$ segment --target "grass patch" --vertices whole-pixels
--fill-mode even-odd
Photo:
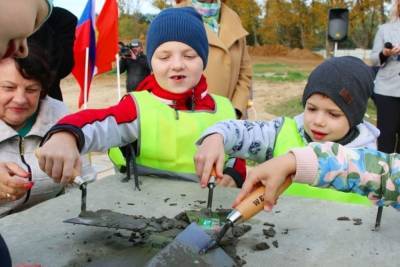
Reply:
[[[271,105],[264,108],[269,113],[279,116],[283,116],[292,117],[303,112],[303,108],[300,97],[296,97],[292,98],[286,101],[275,105]],[[369,99],[367,107],[366,117],[365,117],[367,121],[368,121],[375,125],[377,121],[376,108],[372,100],[370,99]]]
[[[268,113],[273,114],[279,116],[283,116],[292,117],[303,112],[303,108],[300,97],[295,97],[288,99],[288,100],[278,104],[272,105],[267,106],[265,109]]]
[[[253,74],[254,78],[260,80],[264,80],[272,82],[294,82],[303,81],[307,79],[310,73],[301,69],[297,65],[293,65],[278,63],[274,63],[264,64],[260,63],[253,65]]]

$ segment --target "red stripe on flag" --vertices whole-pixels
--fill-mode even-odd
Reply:
[[[112,69],[112,63],[115,59],[115,56],[118,52],[118,8],[116,0],[106,0],[100,14],[97,18],[96,23],[96,27],[98,31],[98,36],[96,50],[96,61],[97,73],[95,74],[100,74],[108,71]]]

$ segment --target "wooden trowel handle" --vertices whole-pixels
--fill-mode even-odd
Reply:
[[[249,219],[258,213],[262,210],[263,210],[264,204],[264,196],[265,188],[264,186],[260,186],[247,196],[235,209],[239,211],[242,215],[241,219],[244,221]],[[291,185],[292,181],[291,177],[287,177],[284,182],[280,187],[278,190],[277,194],[277,198]]]

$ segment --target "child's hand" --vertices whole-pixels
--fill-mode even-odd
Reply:
[[[273,206],[276,204],[276,200],[282,192],[281,187],[284,186],[286,178],[294,174],[296,170],[296,161],[295,156],[291,153],[287,154],[267,161],[255,167],[249,172],[248,176],[245,181],[239,194],[236,198],[234,202],[233,207],[237,206],[242,200],[256,188],[261,184],[265,187],[264,200],[264,209],[267,211],[271,211]]]
[[[196,173],[200,178],[200,183],[203,188],[207,186],[210,175],[214,165],[215,165],[216,177],[222,179],[223,177],[224,153],[223,137],[219,134],[213,134],[206,137],[198,148],[197,152],[194,157]]]
[[[37,155],[40,168],[57,183],[65,184],[72,183],[76,175],[81,174],[81,166],[80,155],[78,150],[75,136],[68,132],[57,132],[52,135],[41,148],[37,149]]]
[[[11,162],[3,163],[3,161],[0,165],[0,198],[3,202],[7,202],[16,200],[24,196],[28,190],[32,187],[33,183],[28,180],[29,173],[27,172],[16,164]]]

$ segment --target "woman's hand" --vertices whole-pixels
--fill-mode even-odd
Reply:
[[[233,206],[234,207],[241,203],[244,198],[261,185],[265,187],[264,200],[264,209],[270,212],[275,204],[278,197],[291,182],[292,181],[286,182],[287,178],[293,175],[296,171],[296,161],[295,156],[291,153],[287,154],[267,161],[253,168],[249,173],[243,185],[241,190],[235,200]]]
[[[222,173],[224,162],[224,152],[223,137],[219,134],[213,134],[206,137],[198,148],[197,152],[194,157],[196,173],[200,178],[200,183],[203,188],[207,187],[208,182],[211,174],[212,169],[213,169],[215,165],[216,176],[217,180],[223,178],[223,171]]]
[[[78,150],[75,136],[68,132],[55,132],[45,143],[42,147],[38,149],[36,155],[37,155],[40,168],[57,183],[65,184],[72,183],[75,177],[81,173],[81,164],[80,155]]]
[[[30,174],[16,164],[11,162],[0,162],[0,200],[3,202],[8,202],[17,200],[24,196],[28,190],[32,188],[33,182],[29,181],[28,178]]]

